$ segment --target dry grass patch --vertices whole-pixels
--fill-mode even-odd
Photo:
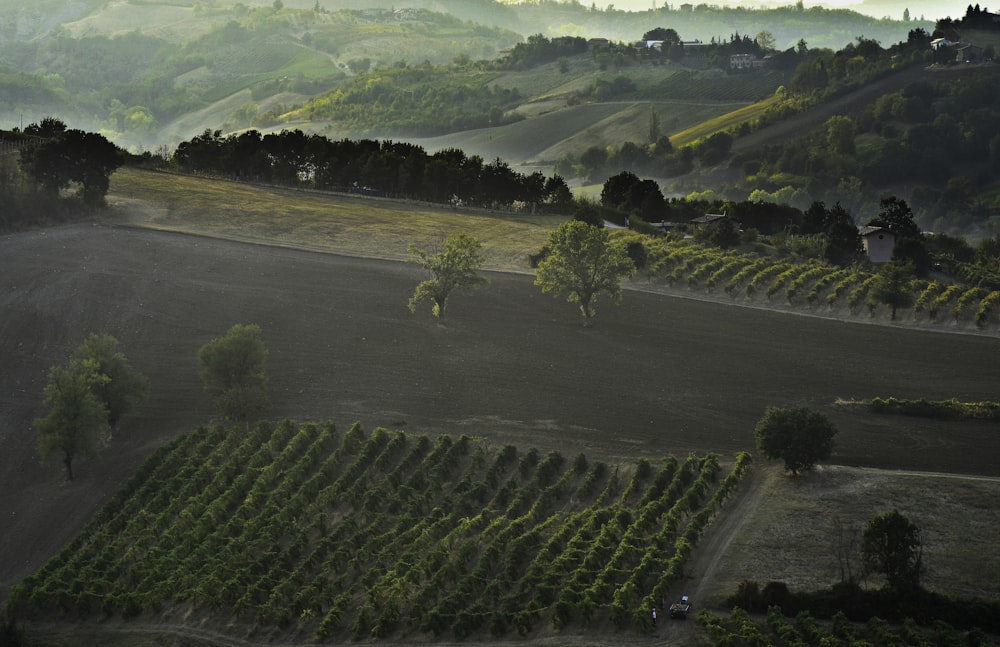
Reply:
[[[339,253],[353,256],[399,260],[408,258],[407,247],[411,244],[427,248],[439,245],[451,233],[466,233],[482,240],[487,269],[529,272],[528,257],[544,244],[551,229],[563,221],[563,217],[496,213],[484,211],[452,209],[392,200],[249,185],[236,182],[122,168],[113,177],[109,200],[118,220],[153,229],[191,233],[227,239]]]
[[[775,95],[766,99],[727,113],[715,118],[705,121],[671,136],[671,143],[676,147],[684,146],[711,135],[737,126],[742,123],[752,121],[760,117],[771,107],[779,101],[780,97]]]
[[[715,603],[734,591],[740,579],[756,580],[762,586],[769,581],[783,581],[794,590],[813,590],[829,586],[841,580],[841,567],[835,555],[839,536],[853,537],[857,543],[868,519],[895,508],[923,530],[925,574],[923,581],[928,589],[952,595],[1000,598],[1000,555],[996,551],[993,539],[1000,524],[1000,510],[994,505],[1000,494],[1000,479],[994,478],[918,472],[898,472],[838,466],[821,466],[797,478],[786,477],[777,467],[766,467],[759,487],[764,489],[754,510],[727,510],[727,514],[747,514],[742,531],[730,544],[717,570],[722,576],[712,583],[711,597]],[[861,572],[858,557],[850,564],[856,576]],[[866,582],[869,587],[881,586],[880,580]]]

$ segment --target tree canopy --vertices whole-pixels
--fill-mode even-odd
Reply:
[[[32,130],[48,137],[22,149],[20,156],[20,162],[23,172],[49,193],[57,193],[74,182],[81,184],[81,194],[84,202],[90,205],[102,204],[109,187],[111,174],[124,163],[124,157],[118,147],[99,134],[73,129],[58,129],[58,120],[51,120]]]
[[[817,462],[830,456],[834,445],[833,438],[837,431],[830,421],[823,415],[804,407],[779,408],[770,406],[756,425],[755,434],[758,448],[770,459],[780,459],[784,461],[785,469],[795,474],[812,468]]]
[[[576,220],[562,224],[550,234],[548,244],[549,254],[537,266],[535,284],[541,287],[543,292],[551,292],[556,296],[565,296],[569,302],[579,303],[585,326],[589,326],[596,311],[594,307],[598,294],[606,291],[615,303],[621,300],[621,281],[636,271],[624,245],[612,241],[607,230]]]
[[[33,420],[38,436],[38,449],[42,460],[46,460],[54,453],[61,451],[68,481],[73,479],[72,462],[77,456],[93,454],[100,441],[101,432],[106,428],[108,413],[107,409],[95,392],[110,379],[98,372],[96,363],[90,359],[79,362],[73,362],[67,367],[55,366],[50,369],[48,383],[45,388],[44,404],[48,409],[46,416]]]
[[[121,417],[145,398],[148,390],[148,381],[146,377],[132,368],[127,358],[120,349],[118,340],[112,336],[91,334],[84,340],[71,357],[71,361],[81,363],[92,362],[98,374],[107,378],[94,382],[94,392],[107,409],[107,420],[109,427],[113,430],[117,429]]]
[[[261,328],[255,324],[236,324],[223,336],[214,339],[202,346],[198,353],[201,377],[206,392],[211,396],[218,411],[226,419],[248,423],[268,411],[271,405],[267,393],[266,361],[268,353],[261,337]]]
[[[914,290],[915,272],[912,263],[898,262],[884,264],[874,278],[869,294],[869,298],[872,303],[882,303],[888,305],[891,310],[891,320],[895,321],[898,308],[906,308],[914,303]]]
[[[426,299],[432,301],[432,312],[435,317],[443,317],[451,294],[456,290],[472,291],[488,283],[487,279],[478,273],[485,259],[481,251],[481,243],[478,239],[467,234],[459,233],[448,236],[442,249],[435,254],[412,245],[408,249],[413,258],[412,262],[416,263],[429,272],[431,278],[418,284],[408,304],[410,311],[415,313],[419,304]]]
[[[863,534],[862,541],[862,554],[863,564],[867,572],[883,574],[889,588],[898,593],[914,590],[918,587],[922,568],[922,543],[920,529],[896,509],[882,514],[870,520]]]

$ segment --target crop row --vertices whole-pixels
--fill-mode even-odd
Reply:
[[[178,608],[195,609],[220,621],[286,629],[311,638],[418,636],[527,633],[535,628],[609,620],[622,628],[648,629],[648,610],[665,600],[702,532],[750,466],[750,455],[742,454],[722,481],[717,456],[666,457],[657,467],[647,461],[616,467],[578,455],[570,461],[558,453],[520,452],[510,445],[494,452],[467,437],[411,435],[379,428],[368,434],[359,424],[340,434],[333,424],[260,423],[251,430],[203,427],[156,451],[68,547],[13,589],[7,604],[12,617],[130,617],[155,614]]]
[[[647,276],[651,280],[713,292],[722,291],[733,299],[778,303],[798,307],[837,309],[844,306],[853,314],[863,311],[873,316],[879,308],[889,309],[875,299],[872,290],[878,274],[858,266],[843,268],[811,261],[804,262],[729,251],[688,241],[657,242],[650,250]],[[915,319],[923,317],[931,321],[952,321],[958,324],[972,323],[979,328],[1000,324],[1000,291],[916,279],[913,283],[911,316]]]
[[[899,625],[891,625],[881,618],[875,617],[864,623],[852,622],[840,611],[829,622],[821,622],[805,611],[792,618],[785,617],[778,607],[771,607],[764,618],[754,617],[737,606],[726,619],[706,610],[698,615],[698,624],[705,629],[714,645],[718,647],[732,647],[738,645],[751,645],[755,647],[776,647],[788,645],[803,647],[870,647],[874,645],[898,646],[909,645],[918,646],[979,645],[991,644],[980,630],[960,631],[940,619],[929,625],[921,625],[909,617]]]

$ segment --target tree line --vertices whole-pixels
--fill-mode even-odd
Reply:
[[[518,204],[534,211],[562,213],[572,204],[572,197],[567,184],[560,176],[545,177],[540,171],[525,175],[512,169],[508,163],[498,158],[488,163],[476,155],[469,156],[459,149],[451,148],[428,154],[420,145],[386,140],[332,140],[320,135],[307,135],[298,129],[263,135],[256,129],[223,137],[221,131],[206,130],[200,135],[179,144],[170,161],[182,171],[217,175],[242,180],[426,201],[487,207],[509,207]]]
[[[0,232],[73,219],[81,211],[90,211],[104,205],[112,173],[126,162],[127,154],[100,134],[69,128],[60,120],[49,117],[23,128],[12,131],[0,131]]]

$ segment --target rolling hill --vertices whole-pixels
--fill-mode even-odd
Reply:
[[[196,383],[195,350],[234,322],[257,321],[264,328],[276,416],[340,420],[404,430],[415,439],[423,433],[469,435],[492,442],[617,462],[707,451],[729,456],[752,445],[751,426],[766,406],[793,402],[826,412],[841,430],[833,462],[844,465],[996,476],[994,428],[985,424],[879,418],[832,406],[835,398],[887,394],[903,397],[989,399],[996,381],[995,338],[847,323],[629,291],[621,307],[602,307],[596,328],[581,329],[571,306],[538,293],[528,276],[491,272],[488,290],[453,302],[447,323],[407,313],[404,302],[420,276],[412,265],[94,223],[0,237],[0,267],[10,286],[1,305],[0,334],[9,341],[0,386],[13,396],[0,421],[0,506],[11,513],[0,554],[18,558],[1,560],[0,580],[6,588],[58,552],[150,454],[211,418],[210,404]],[[123,426],[121,435],[97,458],[78,462],[78,481],[66,486],[57,469],[36,463],[31,429],[47,367],[60,362],[88,331],[110,332],[120,339],[134,366],[150,377],[151,397]],[[121,633],[133,640],[135,631],[185,632],[186,620],[152,615],[143,621],[72,630]],[[192,635],[211,642],[231,637],[232,628]],[[198,611],[191,631],[213,631]]]

